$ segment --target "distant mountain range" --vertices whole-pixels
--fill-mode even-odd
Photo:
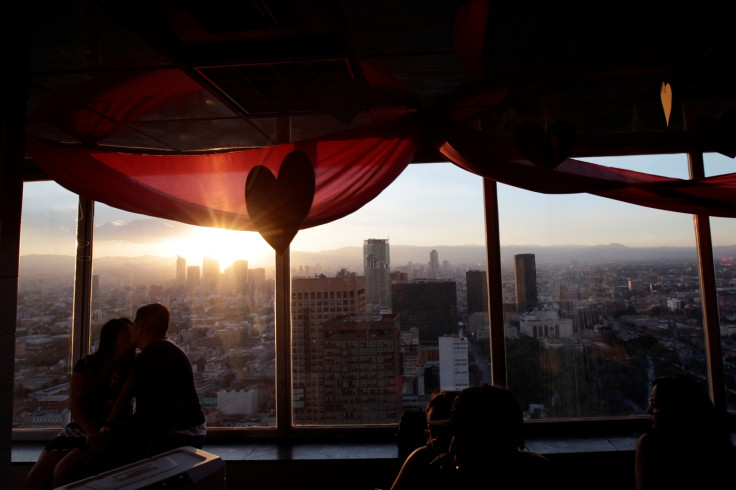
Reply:
[[[693,260],[697,259],[694,247],[629,247],[619,244],[609,244],[596,246],[564,246],[546,247],[533,245],[519,246],[514,245],[501,247],[503,266],[511,267],[514,254],[535,253],[537,264],[578,262],[587,263],[644,262]],[[176,257],[139,256],[135,257],[103,257],[95,259],[93,274],[105,276],[107,280],[119,280],[126,284],[161,284],[174,278]],[[422,246],[390,245],[391,266],[398,268],[409,264],[426,265],[429,261],[430,250],[437,250],[440,264],[446,261],[453,266],[484,269],[487,260],[485,247],[479,245],[457,246]],[[362,247],[356,246],[316,252],[291,252],[291,264],[293,269],[308,265],[310,271],[337,271],[342,268],[362,274]],[[60,255],[22,255],[20,259],[21,282],[39,280],[69,283],[73,279],[75,257]],[[714,258],[736,258],[736,245],[714,247]]]

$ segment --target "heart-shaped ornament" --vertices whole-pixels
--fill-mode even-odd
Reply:
[[[662,82],[660,93],[661,102],[666,120],[667,127],[669,125],[670,117],[672,109],[672,89],[669,83]]]
[[[314,198],[315,186],[315,175],[312,163],[307,155],[299,151],[293,151],[285,157],[278,173],[278,178],[265,166],[256,166],[248,174],[245,185],[245,198],[247,210],[251,221],[256,229],[271,247],[280,255],[287,249],[309,213]]]
[[[531,162],[541,168],[551,170],[555,168],[572,154],[575,143],[575,129],[567,122],[555,122],[546,132],[538,125],[527,121],[518,127],[515,135],[517,147],[522,154]]]

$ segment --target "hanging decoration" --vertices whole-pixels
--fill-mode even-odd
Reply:
[[[356,114],[367,106],[373,123],[294,142],[237,151],[190,154],[152,154],[102,150],[99,144],[122,130],[123,122],[138,120],[172,104],[184,106],[203,97],[204,88],[178,69],[144,71],[129,80],[115,76],[59,98],[78,101],[73,111],[65,103],[44,105],[32,113],[30,120],[66,134],[82,146],[63,146],[36,136],[28,136],[26,151],[47,176],[72,192],[126,211],[197,225],[259,232],[279,254],[286,250],[299,229],[322,225],[353,213],[376,197],[402,173],[420,148],[432,146],[450,162],[488,179],[536,192],[549,193],[588,193],[638,205],[685,213],[736,218],[736,173],[700,179],[682,180],[607,167],[571,159],[576,142],[575,128],[567,122],[556,122],[546,129],[529,121],[516,129],[516,147],[474,128],[474,123],[505,106],[514,95],[512,85],[502,86],[484,77],[454,88],[428,107],[395,79],[361,59],[362,81],[351,81],[322,93],[323,109],[344,124],[351,124]],[[483,46],[490,12],[488,0],[471,0],[456,12],[454,50],[459,63],[472,74],[483,75]],[[717,119],[701,121],[699,132],[712,148],[728,156],[736,156],[736,117],[730,112]],[[659,94],[668,126],[672,108],[672,86],[664,81]]]
[[[666,121],[667,126],[669,127],[670,118],[672,107],[672,101],[673,97],[672,93],[672,89],[669,83],[662,82],[660,93],[660,97]]]
[[[245,185],[245,198],[248,214],[255,228],[269,245],[280,255],[287,249],[308,215],[314,198],[315,188],[315,177],[313,165],[308,156],[299,150],[288,154],[283,161],[276,177],[267,167],[259,165],[250,170]]]

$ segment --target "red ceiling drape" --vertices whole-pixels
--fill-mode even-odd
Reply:
[[[413,158],[420,136],[413,116],[409,115],[357,130],[348,131],[325,138],[250,150],[197,155],[143,155],[57,146],[33,137],[28,138],[27,152],[50,177],[69,190],[89,198],[127,211],[204,226],[213,226],[241,230],[255,230],[248,216],[245,201],[245,183],[249,171],[257,165],[265,166],[276,175],[285,156],[295,150],[304,152],[312,161],[315,171],[315,196],[309,213],[301,228],[323,224],[352,213],[374,198],[398,176]]]
[[[566,160],[554,170],[546,170],[522,160],[511,160],[483,133],[449,118],[424,117],[418,112],[381,123],[317,139],[251,150],[197,155],[143,155],[56,146],[36,138],[28,138],[28,152],[49,176],[73,192],[124,210],[199,225],[244,230],[254,230],[245,205],[244,186],[249,170],[258,165],[266,166],[276,175],[285,156],[295,149],[304,152],[314,164],[316,183],[313,204],[302,228],[324,224],[352,213],[373,199],[397,177],[411,161],[421,141],[428,137],[448,160],[467,170],[495,181],[541,193],[589,193],[638,205],[679,212],[736,218],[736,173],[696,180],[683,180],[606,167],[571,159]]]
[[[442,129],[437,129],[442,136],[437,146],[446,158],[467,170],[495,181],[541,193],[588,193],[638,205],[670,211],[725,217],[736,217],[736,173],[701,179],[689,180],[671,178],[604,166],[578,160],[566,159],[553,170],[546,170],[524,160],[511,160],[494,142],[479,131],[451,120],[447,119],[439,123]]]
[[[551,171],[506,153],[496,141],[465,123],[477,120],[484,112],[503,103],[510,88],[495,86],[483,77],[479,65],[486,28],[488,1],[475,0],[457,10],[454,47],[461,65],[479,78],[447,94],[429,110],[412,112],[418,105],[400,83],[363,61],[360,66],[373,98],[381,103],[371,112],[376,124],[311,140],[250,150],[196,155],[147,155],[57,146],[37,138],[28,137],[27,152],[51,178],[75,193],[128,211],[192,224],[253,231],[245,200],[245,183],[249,170],[264,165],[276,176],[285,157],[292,151],[301,151],[309,158],[315,169],[315,196],[302,228],[317,226],[346,216],[372,200],[405,169],[420,146],[430,141],[445,158],[468,171],[502,183],[542,193],[588,193],[643,206],[679,212],[736,218],[736,173],[697,180],[680,180],[601,166],[568,158]],[[29,120],[53,126],[92,148],[119,129],[118,123],[136,120],[149,114],[166,113],[167,107],[185,108],[205,90],[177,69],[101,74],[87,82],[61,91],[62,98],[38,108]]]

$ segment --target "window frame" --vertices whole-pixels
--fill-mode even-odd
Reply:
[[[212,428],[208,430],[208,440],[313,440],[317,439],[363,441],[391,441],[395,439],[396,425],[382,426],[293,426],[291,412],[292,370],[291,353],[291,295],[290,248],[282,254],[275,253],[275,278],[276,420],[276,427]],[[708,380],[711,398],[719,411],[726,413],[725,383],[720,338],[720,329],[709,215],[693,215],[701,290]],[[503,319],[498,195],[496,181],[483,179],[490,334],[491,380],[498,385],[506,385],[506,361]],[[94,217],[94,202],[79,195],[79,209],[77,235],[72,342],[72,355],[74,359],[90,351],[92,252]],[[629,433],[633,430],[641,432],[646,429],[648,417],[643,415],[630,417],[563,420],[535,420],[528,423],[532,435],[570,435],[591,435],[597,433]],[[44,440],[56,433],[56,429],[14,429],[12,440]],[[702,151],[687,150],[690,179],[703,178],[705,173]],[[620,148],[611,154],[632,156],[637,155],[674,153],[672,149],[664,153],[660,147],[656,151],[629,153]],[[731,411],[728,419],[730,428],[736,427],[736,418]]]

